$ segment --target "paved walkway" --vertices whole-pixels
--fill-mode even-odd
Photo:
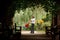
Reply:
[[[21,31],[22,36],[23,35],[28,35],[26,34],[30,35],[31,33],[31,31]],[[34,34],[45,34],[45,31],[34,31]]]

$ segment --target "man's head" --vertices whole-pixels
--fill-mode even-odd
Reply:
[[[31,17],[34,18],[34,16]]]

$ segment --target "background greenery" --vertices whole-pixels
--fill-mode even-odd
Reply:
[[[55,16],[56,16],[56,12],[59,8],[57,4],[56,0],[14,0],[12,4],[12,7],[15,7],[16,12],[15,10],[14,21],[15,24],[16,22],[17,26],[24,26],[25,24],[26,23],[30,20],[32,15],[34,15],[37,21],[38,20],[43,19],[44,23],[40,25],[44,26],[42,28],[45,26],[51,26],[52,15]],[[37,25],[38,24],[35,24],[35,28]],[[29,28],[28,27],[28,29],[29,29]]]
[[[18,24],[16,25],[18,26],[22,26],[22,30],[30,30],[31,26],[31,25],[30,23],[28,28],[25,27],[25,24],[29,22],[30,19],[31,21],[31,17],[34,16],[35,16],[36,20],[36,23],[34,29],[37,30],[42,30],[46,27],[44,26],[51,26],[52,16],[52,15],[49,11],[47,12],[44,10],[43,5],[42,7],[40,3],[39,5],[35,6],[27,7],[27,8],[23,10],[21,9],[18,13],[17,9],[15,12],[14,19],[14,23]],[[41,25],[40,21],[37,20],[43,20],[43,23]],[[38,22],[39,25],[37,25]]]

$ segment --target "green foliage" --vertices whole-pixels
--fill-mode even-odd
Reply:
[[[20,19],[19,20],[20,20],[20,24],[19,25],[23,25],[28,22],[31,18],[32,15],[34,15],[36,19],[36,20],[43,19],[45,23],[46,22],[46,23],[49,23],[49,25],[52,19],[51,17],[52,17],[53,14],[55,16],[56,15],[56,11],[57,11],[56,1],[55,0],[15,0],[13,4],[16,6],[16,9],[17,10],[20,16]],[[21,9],[23,13],[21,13]],[[50,12],[49,14],[48,12]],[[50,13],[52,13],[51,15]],[[43,11],[46,11],[46,12]],[[18,24],[18,22],[17,23]],[[42,10],[41,10],[42,9]],[[47,13],[46,12],[47,12]],[[44,14],[44,15],[43,14]],[[42,15],[43,15],[43,16]],[[18,17],[19,18],[19,17]],[[18,20],[18,19],[17,19]],[[47,22],[48,21],[48,22]]]
[[[43,25],[42,23],[41,26],[40,25],[41,29],[43,29],[43,26],[45,26],[48,23],[49,25],[48,26],[50,26],[52,18],[50,12],[46,12],[43,7],[41,6],[41,4],[37,6],[32,6],[32,7],[29,7],[23,10],[20,10],[18,14],[17,10],[15,11],[15,16],[14,16],[14,23],[16,23],[17,24],[17,26],[25,26],[26,23],[28,23],[30,19],[31,20],[31,18],[32,16],[35,16],[36,20],[44,19],[43,21],[44,21],[45,24]],[[38,25],[36,23],[34,28],[36,30],[38,29]],[[31,25],[29,26],[29,28],[27,28],[25,29],[23,28],[23,30],[30,30]],[[45,19],[47,19],[45,20]],[[50,22],[49,22],[50,21]],[[45,22],[46,22],[46,23]]]
[[[48,13],[48,10],[51,12],[56,10],[56,1],[54,0],[15,0],[13,4],[15,5],[17,10],[19,11],[19,9],[26,9],[28,7],[35,6],[41,4],[43,6],[44,6],[45,9]]]
[[[51,21],[52,19],[52,14],[46,14],[46,18],[42,19],[46,22],[47,21]]]

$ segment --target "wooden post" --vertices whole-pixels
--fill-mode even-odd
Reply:
[[[60,40],[60,30],[59,32],[59,40]]]
[[[20,37],[21,35],[21,25],[20,27]]]

